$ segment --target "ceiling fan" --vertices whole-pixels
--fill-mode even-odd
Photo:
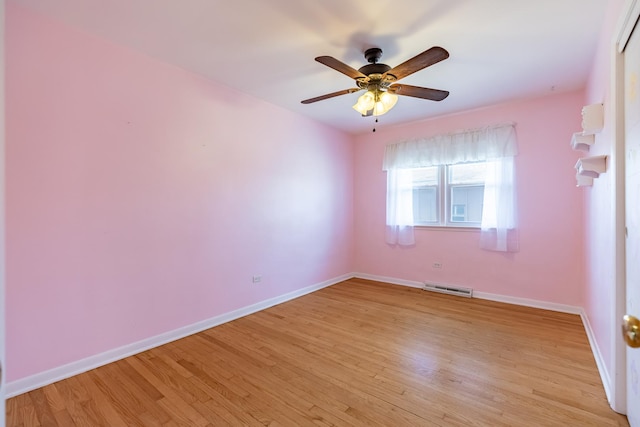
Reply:
[[[308,104],[338,96],[357,92],[363,90],[367,91],[358,100],[353,108],[364,116],[377,116],[387,113],[397,102],[397,95],[402,95],[436,101],[441,101],[449,95],[448,91],[395,83],[399,80],[427,67],[435,64],[449,57],[449,53],[443,48],[437,46],[429,49],[393,68],[385,64],[379,63],[383,51],[379,48],[368,48],[364,53],[365,59],[370,63],[357,70],[346,64],[330,56],[324,56],[316,57],[315,60],[352,78],[356,81],[357,87],[343,90],[304,100],[301,104]]]

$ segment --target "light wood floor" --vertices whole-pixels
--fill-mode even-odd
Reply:
[[[610,409],[579,316],[426,292],[421,290],[353,279],[269,309],[8,400],[7,405],[8,426],[206,426],[247,425],[254,426],[379,426],[626,426],[627,420]]]

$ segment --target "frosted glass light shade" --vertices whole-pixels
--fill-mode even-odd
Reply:
[[[354,109],[364,116],[372,115],[377,116],[383,115],[395,106],[397,99],[397,95],[386,92],[381,92],[375,93],[371,91],[368,91],[361,95],[356,103],[353,107]]]
[[[385,114],[387,112],[394,107],[398,99],[397,95],[388,92],[384,92],[379,96],[379,100],[376,103],[374,109],[374,116]]]
[[[357,103],[352,107],[357,111],[363,115],[368,115],[369,111],[370,111],[374,108],[375,100],[375,95],[372,91],[368,91],[361,95],[358,99]]]

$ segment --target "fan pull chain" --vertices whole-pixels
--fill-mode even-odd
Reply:
[[[372,132],[376,132],[376,131],[375,124],[372,130]],[[378,123],[378,119],[376,116],[375,121],[375,123]]]

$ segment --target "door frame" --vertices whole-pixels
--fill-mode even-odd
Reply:
[[[609,398],[611,407],[617,412],[626,414],[627,405],[626,398],[626,346],[620,332],[620,322],[626,311],[626,264],[625,185],[624,96],[624,49],[634,27],[640,16],[640,0],[627,0],[614,33],[614,46],[612,50],[611,104],[611,110],[614,121],[613,129],[612,163],[615,167],[614,172],[613,217],[615,233],[615,249],[614,254],[615,276],[615,293],[612,326],[612,337],[611,341],[613,360],[613,370],[611,394]]]

